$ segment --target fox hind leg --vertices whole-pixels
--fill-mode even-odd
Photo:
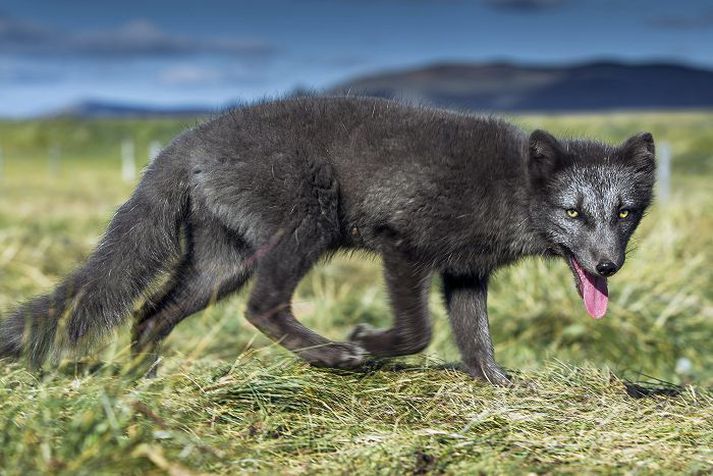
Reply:
[[[271,339],[299,356],[311,364],[319,367],[352,368],[359,366],[363,362],[364,354],[362,349],[354,343],[332,341],[307,328],[296,319],[291,310],[291,301],[292,295],[299,282],[312,266],[327,249],[326,239],[320,236],[319,229],[309,230],[303,226],[297,233],[284,236],[259,259],[255,275],[255,283],[248,302],[247,318],[257,328]],[[296,235],[313,237],[309,239],[297,240]]]
[[[251,250],[218,224],[208,222],[195,224],[190,227],[186,252],[181,262],[166,286],[154,296],[148,299],[135,315],[132,333],[132,350],[135,355],[141,355],[150,360],[155,360],[162,340],[184,319],[240,288],[249,278],[252,269]]]

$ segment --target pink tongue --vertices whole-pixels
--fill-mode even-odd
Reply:
[[[607,282],[605,278],[591,274],[580,266],[576,259],[572,259],[573,263],[579,279],[580,289],[586,310],[593,318],[598,319],[604,316],[606,312],[608,303],[608,295]]]

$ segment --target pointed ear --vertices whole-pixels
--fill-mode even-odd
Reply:
[[[625,141],[619,148],[619,153],[622,160],[626,163],[634,166],[637,170],[648,173],[653,173],[655,169],[655,146],[652,134],[648,132],[643,132],[633,136]]]
[[[532,180],[545,180],[559,167],[563,149],[559,142],[550,134],[542,130],[536,130],[530,135],[529,142],[528,170]]]

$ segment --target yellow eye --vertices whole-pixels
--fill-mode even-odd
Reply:
[[[619,218],[624,219],[628,217],[630,213],[630,211],[625,209],[621,209],[618,214]]]
[[[579,217],[579,212],[575,209],[568,209],[566,212],[569,217],[571,218],[575,218]]]

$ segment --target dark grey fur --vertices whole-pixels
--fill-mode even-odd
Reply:
[[[75,346],[109,332],[130,315],[138,298],[148,298],[135,316],[133,348],[139,353],[154,353],[160,341],[184,318],[240,288],[253,275],[254,285],[248,301],[247,318],[261,331],[314,365],[351,368],[360,364],[366,355],[393,356],[415,353],[427,347],[432,333],[427,312],[427,291],[432,273],[441,273],[452,326],[466,368],[473,376],[504,384],[508,378],[494,360],[486,310],[487,280],[494,270],[529,255],[574,256],[592,273],[601,260],[611,260],[619,268],[623,263],[625,246],[651,199],[654,173],[654,149],[651,134],[638,134],[619,147],[586,141],[559,141],[539,130],[529,136],[504,121],[365,98],[296,98],[234,110],[182,134],[150,165],[132,198],[119,209],[101,243],[84,265],[66,279],[51,293],[21,306],[0,324],[0,356],[26,356],[34,366],[43,363],[52,349]],[[300,325],[291,312],[290,298],[299,281],[320,258],[345,249],[365,249],[381,255],[395,320],[392,329],[378,330],[358,325],[347,342],[333,342]],[[151,283],[165,271],[171,276],[163,290],[154,296],[144,296]],[[582,215],[576,220],[565,215],[567,208],[578,208]],[[626,221],[616,216],[621,207],[631,211]]]

